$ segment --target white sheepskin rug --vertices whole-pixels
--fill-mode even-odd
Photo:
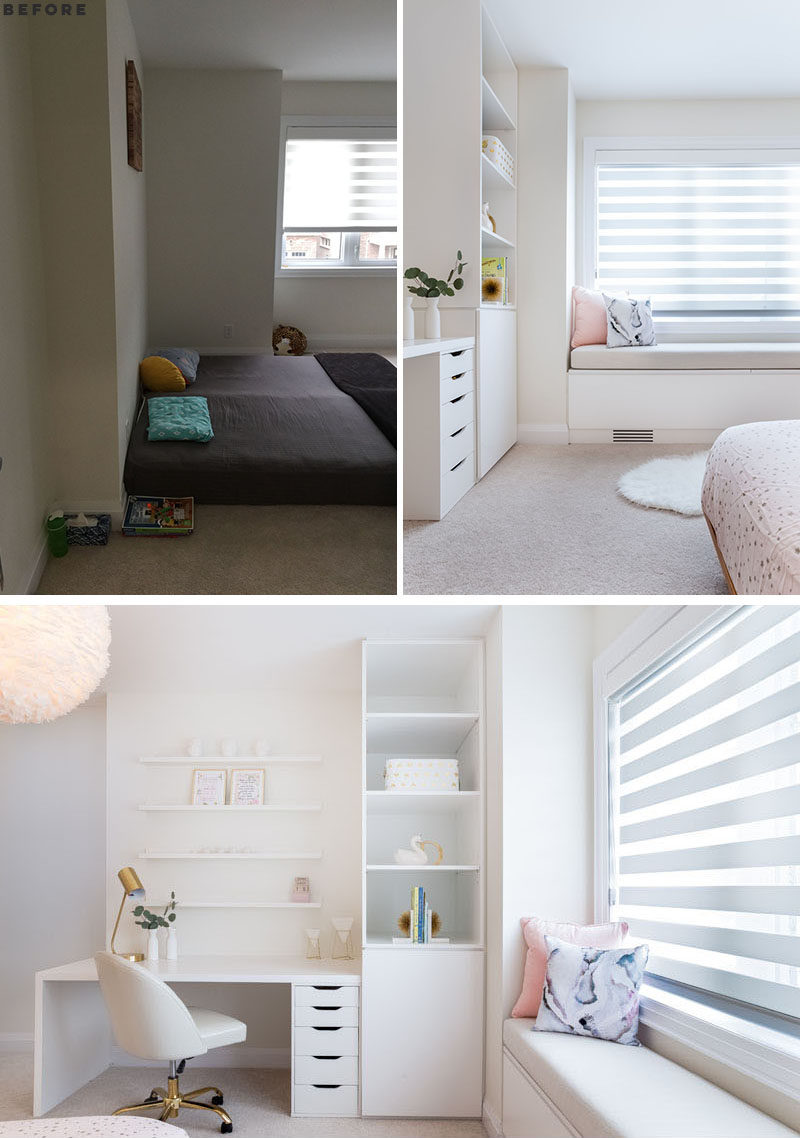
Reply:
[[[701,492],[708,451],[686,456],[673,456],[653,459],[621,476],[617,486],[618,492],[627,499],[641,506],[672,511],[689,516],[702,515]]]

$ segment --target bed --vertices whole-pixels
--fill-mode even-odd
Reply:
[[[215,437],[209,443],[147,441],[147,395],[131,434],[123,479],[129,495],[193,496],[197,502],[216,504],[333,504],[396,505],[396,450],[387,425],[396,396],[395,370],[384,358],[368,353],[326,355],[293,357],[269,355],[201,357],[196,382],[170,397],[205,396],[208,404]]]

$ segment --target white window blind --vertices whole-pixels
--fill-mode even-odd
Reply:
[[[611,807],[610,895],[612,918],[628,920],[634,939],[650,943],[649,974],[800,1019],[800,609],[756,606],[741,609],[612,698],[609,704],[609,780]]]
[[[390,133],[373,129],[350,129],[344,138],[342,132],[317,130],[312,137],[310,129],[290,128],[286,140],[283,221],[283,231],[348,232],[397,229],[397,146],[395,138],[374,136]]]
[[[800,314],[800,156],[783,150],[780,161],[736,161],[707,154],[694,158],[647,155],[648,161],[637,161],[634,154],[596,155],[596,215],[595,287],[612,294],[650,295],[654,313],[710,316],[755,313],[782,316]]]

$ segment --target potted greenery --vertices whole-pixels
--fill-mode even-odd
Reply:
[[[176,910],[177,904],[174,891],[171,891],[170,900],[166,906],[163,915],[155,914],[141,905],[137,905],[132,912],[137,919],[134,923],[148,932],[147,961],[158,961],[158,943],[157,934],[160,927],[169,929],[167,941],[167,959],[177,960],[177,938],[174,931],[173,924],[176,919]]]
[[[405,270],[404,279],[408,282],[404,315],[404,339],[414,339],[412,300],[413,295],[425,298],[427,302],[425,324],[425,339],[439,339],[441,335],[440,316],[438,306],[440,297],[445,296],[451,297],[463,288],[464,283],[462,275],[465,266],[462,251],[458,249],[455,264],[445,280],[431,276],[418,267],[411,267]]]

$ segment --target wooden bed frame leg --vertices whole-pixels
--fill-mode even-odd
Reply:
[[[732,579],[727,567],[719,546],[714,528],[708,517],[705,513],[703,515],[706,521],[718,560],[726,580],[729,593],[733,595],[738,595]]]

